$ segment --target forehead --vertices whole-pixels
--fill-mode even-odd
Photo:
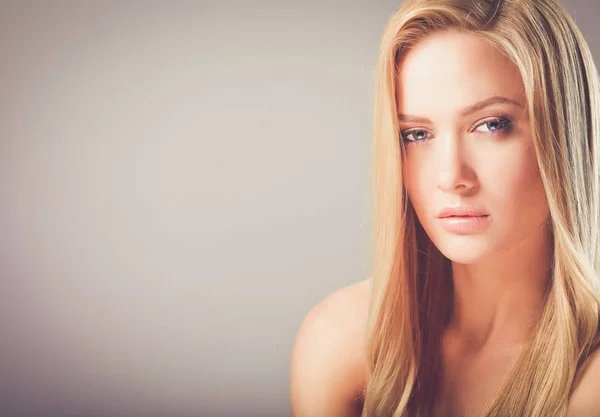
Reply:
[[[518,69],[502,52],[485,39],[474,34],[449,31],[430,35],[405,51],[399,63],[397,98],[399,112],[425,116],[445,115],[453,114],[474,103],[493,96],[502,96],[524,102],[524,89]]]

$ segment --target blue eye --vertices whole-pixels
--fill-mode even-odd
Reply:
[[[510,128],[512,124],[511,120],[505,117],[499,117],[499,118],[487,121],[477,126],[475,130],[480,133],[489,133],[494,134],[506,130]],[[480,130],[481,127],[487,127],[483,130]]]
[[[476,126],[471,132],[475,132],[477,134],[487,134],[485,135],[493,134],[506,134],[510,132],[513,127],[513,123],[512,120],[505,116],[499,115],[496,118],[488,120]],[[432,139],[433,135],[428,131],[421,128],[407,130],[400,133],[402,140],[408,144],[418,144]]]
[[[428,139],[426,136],[430,134],[426,130],[420,129],[414,129],[416,130],[412,130],[406,131],[401,133],[402,139],[407,142],[420,142]]]

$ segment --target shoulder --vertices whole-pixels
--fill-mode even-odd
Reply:
[[[581,368],[577,372],[574,382],[574,388],[569,403],[567,417],[600,417],[600,349],[596,349],[585,362]]]
[[[304,319],[297,333],[291,357],[290,378],[291,405],[294,417],[347,416],[354,410],[356,400],[361,396],[366,380],[365,354],[366,328],[369,299],[370,281],[366,280],[337,290],[331,293],[310,310]]]

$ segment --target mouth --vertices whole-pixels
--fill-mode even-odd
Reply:
[[[460,218],[468,218],[483,217],[487,217],[490,215],[484,214],[480,215],[457,215],[443,216],[437,217],[441,219]]]
[[[443,208],[438,214],[438,218],[467,217],[481,217],[488,216],[487,212],[477,207],[473,206],[468,206],[448,206]]]
[[[489,225],[490,221],[490,215],[486,214],[479,215],[450,215],[438,218],[442,227],[448,232],[456,234],[467,234],[481,231]]]

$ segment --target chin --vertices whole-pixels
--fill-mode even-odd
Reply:
[[[434,244],[442,254],[452,262],[462,264],[474,264],[484,259],[489,256],[490,252],[485,242],[473,236],[464,236],[457,235],[449,237],[445,237],[432,240]]]

